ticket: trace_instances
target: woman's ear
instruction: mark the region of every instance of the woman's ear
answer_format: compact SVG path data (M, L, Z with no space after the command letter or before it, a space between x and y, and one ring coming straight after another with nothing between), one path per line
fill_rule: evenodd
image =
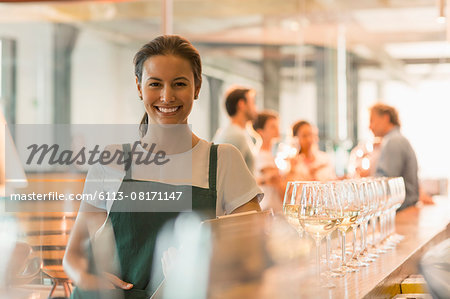
M198 98L200 91L201 85L201 81L198 85L198 86L195 87L194 96L194 100L198 99Z
M138 90L138 94L141 100L142 100L142 94L141 85L139 81L139 78L137 77L135 77L136 85Z

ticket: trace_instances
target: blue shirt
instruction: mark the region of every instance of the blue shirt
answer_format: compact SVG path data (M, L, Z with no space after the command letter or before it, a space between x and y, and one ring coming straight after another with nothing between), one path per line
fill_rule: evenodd
M405 200L400 208L400 210L413 205L418 201L419 195L418 166L416 155L410 143L400 132L399 128L396 127L383 137L382 146L380 156L376 168L376 176L397 177L403 177L405 183L406 195Z

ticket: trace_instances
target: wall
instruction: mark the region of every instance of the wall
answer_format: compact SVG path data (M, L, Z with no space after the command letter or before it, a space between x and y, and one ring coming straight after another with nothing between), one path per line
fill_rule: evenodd
M53 28L51 23L37 22L35 23L14 23L0 26L0 37L14 39L17 43L17 88L16 119L17 123L51 123L53 115L53 111L52 107L53 101L53 77L52 69L53 65L52 56L52 38Z
M133 124L140 121L144 110L137 93L135 82L133 60L136 49L126 47L104 39L98 33L88 30L82 30L79 36L72 57L72 123L81 124Z

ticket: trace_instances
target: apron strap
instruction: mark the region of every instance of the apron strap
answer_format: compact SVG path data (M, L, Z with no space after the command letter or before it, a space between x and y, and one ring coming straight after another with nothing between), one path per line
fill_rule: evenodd
M210 152L209 171L209 188L214 191L216 191L216 187L217 167L217 153L218 145L216 144L212 144L210 148Z
M131 144L127 143L122 145L124 154L124 161L127 161L130 157L131 148ZM132 166L131 168L132 163L128 164L130 165L128 169L126 169L126 174L123 180L131 180ZM125 163L124 166L125 168Z
M212 190L216 191L217 166L217 153L218 145L216 144L212 144L210 148L209 174L209 188ZM124 157L125 160L129 159L130 154L131 150L131 145L129 144L123 144L122 147L123 147ZM131 177L132 170L131 163L129 168L126 170L126 174L123 180L131 180L132 176Z

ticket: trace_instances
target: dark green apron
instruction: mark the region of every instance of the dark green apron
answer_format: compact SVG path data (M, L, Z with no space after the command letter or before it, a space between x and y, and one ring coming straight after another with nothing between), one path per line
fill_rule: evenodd
M126 200L114 202L107 219L111 224L114 232L116 243L116 250L120 264L121 279L134 285L131 290L116 290L104 291L100 294L92 291L85 291L75 288L70 298L115 298L138 299L149 298L163 279L162 270L152 274L158 277L150 277L153 266L153 261L159 262L161 257L154 257L157 234L164 225L173 225L173 220L178 216L180 212L123 212L129 205ZM200 213L202 219L215 218L216 206L217 145L212 144L210 149L209 170L209 189L192 186L180 186L148 181L139 181L131 179L131 166L127 171L119 190L125 194L130 194L130 192L150 190L179 191L188 188L192 190L192 210ZM130 144L124 144L123 148L126 158L131 150ZM90 267L92 273L96 272L91 260ZM154 265L160 268L160 265Z

